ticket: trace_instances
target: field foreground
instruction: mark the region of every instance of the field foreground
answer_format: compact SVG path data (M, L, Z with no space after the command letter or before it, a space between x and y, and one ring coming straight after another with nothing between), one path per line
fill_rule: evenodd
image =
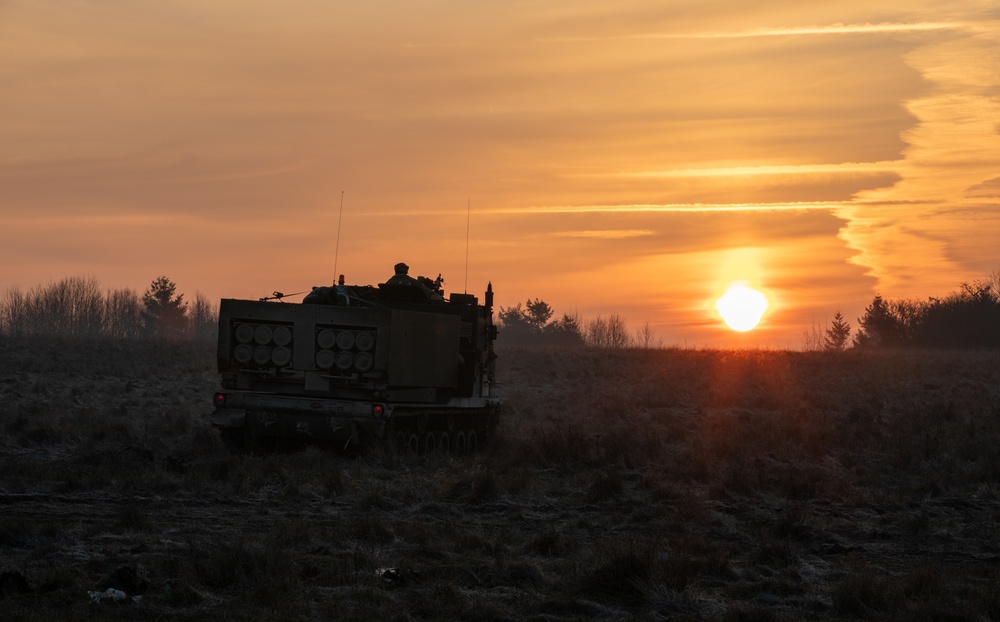
M213 345L5 341L0 350L0 619L114 619L659 620L988 620L1000 617L1000 353L898 352L799 353L770 351L500 351L499 376L507 406L498 436L478 455L401 457L376 449L351 458L317 446L260 455L242 455L227 448L205 420L216 383Z

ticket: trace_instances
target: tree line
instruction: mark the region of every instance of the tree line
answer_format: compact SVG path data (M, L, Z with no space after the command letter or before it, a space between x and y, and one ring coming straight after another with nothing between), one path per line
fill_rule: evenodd
M907 299L891 300L877 293L858 321L857 330L853 334L851 325L838 310L829 327L822 332L815 327L805 333L805 350L844 350L848 348L915 347L966 349L971 348L1000 348L1000 269L990 277L961 284L959 290L942 298L930 297L925 301Z
M141 294L128 288L102 290L98 280L92 277L68 277L45 286L37 286L25 291L16 286L8 289L0 300L0 334L11 337L45 336L68 337L96 337L118 339L168 338L215 339L218 320L217 307L198 291L190 304L177 290L176 284L164 275L153 280L147 290Z
M517 345L542 345L558 347L587 347L620 349L631 348L651 348L663 346L661 342L647 322L638 330L630 331L621 315L613 313L606 318L601 316L589 321L581 320L578 314L565 314L553 320L554 310L543 300L535 298L511 307L501 307L498 313L498 319L505 343Z
M943 298L929 298L925 301L903 300L888 300L877 294L860 319L858 330L853 339L852 346L862 348L883 347L986 348L1000 348L1000 270L991 279L962 283L959 290Z
M57 282L23 291L16 286L8 289L0 299L0 335L14 337L45 335L63 337L104 337L116 339L168 338L215 339L218 321L217 307L198 291L189 303L169 278L159 275L142 294L127 288L103 290L95 277L67 277ZM1000 269L989 278L960 284L960 290L942 298L931 297L924 301L887 299L878 293L858 320L856 332L839 310L828 328L806 331L805 350L837 350L888 347L1000 348ZM586 321L577 314L565 314L557 318L552 307L538 297L501 310L497 313L504 343L621 349L662 347L662 343L647 322L637 330L630 330L619 313Z

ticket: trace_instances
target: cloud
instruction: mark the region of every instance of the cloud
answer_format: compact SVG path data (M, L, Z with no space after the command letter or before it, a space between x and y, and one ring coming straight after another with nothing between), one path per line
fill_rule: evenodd
M608 240L641 237L654 235L655 232L651 230L616 230L594 230L572 231L561 232L555 235L566 237L607 239Z
M819 210L830 211L843 207L843 203L821 202L793 202L795 203L739 204L659 204L606 205L542 206L519 208L500 208L487 211L491 213L504 214L526 214L537 213L560 214L591 214L602 213L606 214L625 213L683 213L698 212L703 213L799 211Z
M138 212L180 215L211 211L216 213L239 212L244 214L269 210L282 203L302 201L299 188L293 183L309 173L310 162L293 156L261 153L224 157L165 149L154 149L146 152L123 155L33 160L22 159L0 164L0 215L16 206L22 211L31 211L38 217L110 213L124 215Z
M746 166L718 168L684 169L657 171L626 172L620 174L626 177L649 178L733 177L751 176L804 175L825 174L829 175L867 173L880 174L894 171L899 162L848 162L850 163Z
M969 197L980 198L989 198L1000 199L1000 177L987 180L981 183L975 184L968 188L966 195Z
M995 245L986 241L997 234L997 223L989 199L997 194L996 170L1000 169L1000 138L995 121L1000 115L1000 104L995 91L1000 75L988 55L996 47L997 22L982 22L959 37L929 43L908 54L905 60L934 86L904 102L916 124L901 135L907 144L897 170L901 178L893 185L859 192L855 201L836 213L848 221L840 236L858 253L852 260L878 279L880 289L888 296L921 297L930 292L944 293L961 281L979 277L983 266L1000 262Z
M780 37L826 35L875 34L886 34L966 29L966 24L955 22L919 22L917 23L888 23L836 24L789 27L782 28L764 27L740 31L680 32L636 33L605 37L562 37L547 39L552 42L579 42L621 40L668 39L735 39L765 37Z

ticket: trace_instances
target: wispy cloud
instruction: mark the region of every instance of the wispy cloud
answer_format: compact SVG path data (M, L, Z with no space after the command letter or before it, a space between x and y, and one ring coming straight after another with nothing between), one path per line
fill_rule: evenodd
M472 45L472 43L468 41L438 41L440 42L426 43L420 43L410 42L404 43L402 47L405 49L444 49L468 47Z
M585 230L583 231L570 231L560 232L555 235L562 237L581 238L608 239L622 239L654 235L656 233L651 230Z
M500 214L563 214L638 213L736 212L834 210L844 206L844 202L790 202L786 203L755 203L726 204L712 203L649 204L607 205L551 206L539 206L520 208L502 208L494 210L483 210L489 213Z
M190 223L190 218L181 214L171 213L145 214L138 213L132 214L100 214L89 213L80 215L67 215L53 216L49 215L0 217L0 225L7 227L20 227L30 229L72 229L78 231L82 228L92 228L96 229L161 226L173 224Z
M683 35L648 35L643 38L661 38L665 36L672 38L694 38L709 39L759 37L848 34L889 33L942 30L952 30L962 28L962 24L954 22L924 22L922 23L887 23L843 24L839 23L827 25L804 26L787 28L764 28L738 32L722 32L694 33Z
M474 210L474 214L483 215L581 214L667 213L732 212L760 212L834 210L842 208L849 204L857 205L857 202L832 201L817 201L813 202L715 203L626 204L584 205L556 205L513 207L481 207ZM398 210L379 211L378 218L391 216L421 216L454 215L464 213L456 209L404 209ZM595 230L588 232L574 232L579 237L627 237L624 235L609 236L605 230ZM628 235L646 235L645 230L627 230Z
M679 169L652 171L640 171L616 173L604 173L573 175L569 176L594 177L666 178L685 178L786 175L821 174L854 174L861 173L880 174L894 172L902 162L894 161L883 162L853 162L830 164L780 165Z
M232 172L203 174L180 177L173 181L179 183L197 183L244 180L282 175L297 171L308 165L308 162L294 162L285 165L281 165L265 168L250 168Z
M549 38L544 40L551 42L575 42L619 40L666 39L737 39L742 38L829 35L916 32L963 29L966 25L959 22L934 22L894 23L879 23L814 25L782 28L759 28L741 31L689 32L671 32L639 33L600 37L589 36Z

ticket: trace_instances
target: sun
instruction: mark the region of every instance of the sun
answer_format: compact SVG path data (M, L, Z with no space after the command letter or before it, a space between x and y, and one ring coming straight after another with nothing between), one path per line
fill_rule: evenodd
M762 292L749 286L745 281L738 281L730 284L723 295L716 301L715 308L727 326L733 330L740 332L745 332L751 330L757 326L768 308L768 300Z

